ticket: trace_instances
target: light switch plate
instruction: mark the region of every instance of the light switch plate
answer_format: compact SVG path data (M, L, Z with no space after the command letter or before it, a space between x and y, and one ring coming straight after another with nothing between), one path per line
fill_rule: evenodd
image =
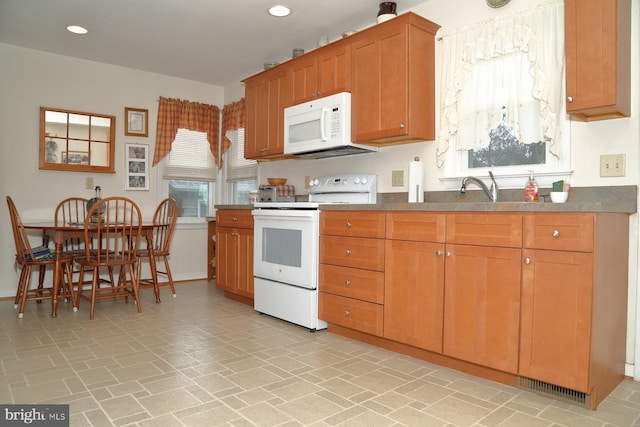
M93 183L93 178L91 177L86 177L85 180L85 189L87 189L91 190L94 188Z
M402 170L398 170L396 171L392 171L392 187L404 186L404 171Z
M626 173L625 168L626 158L625 154L611 154L607 155L600 155L600 177L624 177Z

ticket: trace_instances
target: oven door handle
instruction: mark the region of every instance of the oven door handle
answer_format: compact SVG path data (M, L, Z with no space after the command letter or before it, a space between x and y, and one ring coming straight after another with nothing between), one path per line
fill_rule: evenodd
M268 218L288 218L295 217L301 219L307 218L311 220L314 220L318 218L318 210L306 210L284 209L257 209L252 211L252 215L257 219L261 217Z

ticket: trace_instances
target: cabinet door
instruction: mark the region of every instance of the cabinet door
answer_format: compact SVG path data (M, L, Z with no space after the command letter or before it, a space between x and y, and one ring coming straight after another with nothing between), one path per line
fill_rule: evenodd
M284 152L284 108L291 104L291 90L289 68L283 67L261 75L246 82L245 93L246 108L247 112L245 138L245 158L251 159L262 158L277 158L282 156Z
M292 75L292 105L340 92L350 91L351 75L350 45L343 43L331 46L327 46L297 58L291 63Z
M352 138L353 142L406 135L407 129L408 106L407 39L407 33L404 26L387 26L385 31L377 31L368 38L357 42L352 46L352 61L353 65L352 88Z
M216 252L217 266L216 287L228 291L233 291L237 278L237 240L234 234L234 229L226 227L217 227L216 234Z
M317 95L322 97L341 92L349 92L351 88L351 52L349 44L339 44L334 46L328 46L318 51L318 76Z
M309 53L299 58L295 59L291 66L292 70L292 104L295 105L314 98L318 96L318 56L313 53Z
M447 245L445 263L444 335L443 352L447 355L503 371L513 373L517 373L519 335L520 297L521 249L509 248L482 247L459 245Z
M444 265L444 244L393 240L386 240L385 269L384 326L384 337L393 340L438 353L442 352Z
M581 119L592 120L630 116L630 21L631 11L630 0L565 0L565 32L567 112Z
M355 35L351 46L352 68L352 140L356 142L377 143L387 145L435 139L435 34L440 26L411 13L407 13Z
M237 272L236 293L246 297L253 298L254 294L253 256L253 249L254 233L252 229L237 229L237 234L236 238L237 242L237 255L238 259L237 268Z
M216 258L215 254L216 250L215 238L216 230L216 221L208 221L207 250L207 280L209 281L216 276L215 272Z
M593 285L593 255L588 253L534 250L524 250L523 254L525 261L522 284L522 316L519 375L547 382L587 393L591 392L589 384L591 321Z

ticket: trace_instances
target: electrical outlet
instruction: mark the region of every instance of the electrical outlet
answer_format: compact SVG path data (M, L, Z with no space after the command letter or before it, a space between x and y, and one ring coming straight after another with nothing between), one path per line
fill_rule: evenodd
M392 171L392 185L393 187L404 186L404 171L402 170L398 170L396 171Z
M600 177L625 177L625 162L626 164L625 154L612 154L608 155L600 155Z
M304 179L304 188L307 189L309 188L310 178L310 176L305 176Z
M94 188L93 182L93 178L91 177L86 177L85 180L85 188L91 190Z

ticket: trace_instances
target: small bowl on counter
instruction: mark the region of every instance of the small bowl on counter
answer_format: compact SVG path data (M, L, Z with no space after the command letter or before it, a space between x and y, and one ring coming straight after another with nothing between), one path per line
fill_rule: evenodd
M567 201L569 193L567 192L550 192L551 201L554 203L564 203Z
M285 178L267 178L268 183L271 185L284 185L287 181L287 179Z

